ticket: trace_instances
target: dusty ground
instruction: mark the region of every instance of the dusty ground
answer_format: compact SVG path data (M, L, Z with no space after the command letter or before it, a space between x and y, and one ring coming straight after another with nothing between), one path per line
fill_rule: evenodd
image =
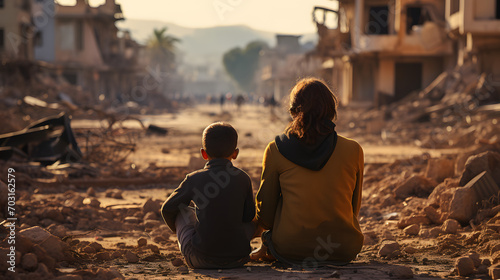
M283 130L288 120L286 112L276 108L276 114L271 116L269 108L246 105L240 113L234 108L227 108L223 114L218 106L200 105L174 114L140 116L145 125L154 124L168 129L168 135L137 133L133 137L137 144L135 151L127 159L120 172L113 171L113 163L100 165L100 173L110 175L108 182L86 176L79 180L62 179L48 182L40 180L18 187L18 213L23 229L38 225L60 237L67 243L72 254L71 258L57 262L47 273L38 269L30 274L17 274L22 280L37 275L48 279L66 274L76 275L86 279L112 279L99 270L116 268L126 279L312 279L329 278L352 279L386 279L413 278L417 279L460 278L454 269L456 259L473 251L479 253L479 258L495 261L492 241L499 240L498 228L463 225L454 231L446 232L441 225L443 221L424 220L418 224L417 234L409 234L401 220L424 209L428 194L394 198L391 189L413 174L423 174L429 158L440 158L472 151L479 147L444 149L423 149L409 141L395 145L372 140L380 136L367 135L354 137L364 148L366 166L364 192L365 201L362 207L360 223L368 240L357 260L348 266L304 269L300 270L283 267L278 264L255 262L248 263L244 268L228 270L192 270L185 266L176 244L176 237L163 225L158 214L159 206L183 178L186 173L204 166L198 154L201 143L201 134L204 127L216 120L228 121L238 130L240 155L234 164L250 174L257 191L261 168L262 154L268 142ZM337 129L340 134L347 136L354 135L346 120L351 111L341 109ZM71 122L75 132L102 126L98 121L80 119ZM386 242L397 242L399 248L381 256L380 250ZM487 268L477 265L474 279L489 279ZM123 132L139 130L138 123L131 121L124 124ZM260 246L257 239L252 242L253 247ZM15 279L5 274L4 279Z

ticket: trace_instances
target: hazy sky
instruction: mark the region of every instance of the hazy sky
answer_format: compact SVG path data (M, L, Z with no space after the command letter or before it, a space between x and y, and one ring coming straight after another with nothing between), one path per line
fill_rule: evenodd
M315 33L316 29L312 21L312 10L314 6L321 6L329 8L337 7L335 1L323 0L175 0L116 0L121 6L126 18L158 20L169 22L188 27L209 27L221 25L228 25L243 24L259 30L282 33L294 34ZM106 0L88 0L92 6L102 4ZM74 4L76 0L57 0L62 4Z

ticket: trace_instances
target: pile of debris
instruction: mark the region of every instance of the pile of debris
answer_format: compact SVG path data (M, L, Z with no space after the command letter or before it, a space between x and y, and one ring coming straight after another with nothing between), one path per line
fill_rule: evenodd
M341 115L339 127L348 127L353 128L352 135L355 139L366 137L367 133L370 142L378 142L382 144L415 144L424 148L462 148L483 143L492 143L500 141L499 136L500 132L500 86L487 73L478 73L476 65L470 62L449 72L444 72L439 76L426 88L419 92L415 92L396 102L363 112L349 112Z
M34 198L33 194L25 191L19 191L16 209L19 213L18 222L19 231L16 235L15 256L15 272L9 272L9 278L28 279L126 279L130 264L155 264L154 274L167 276L172 273L187 273L188 270L177 248L175 235L169 238L171 232L158 215L162 201L149 198L142 205L126 208L122 207L118 208L112 206L102 207L95 191L91 187L85 195L72 191L67 191L61 196L50 196L40 199ZM9 230L4 223L0 228L0 261L0 271L7 271L9 264ZM136 244L120 242L114 244L102 243L103 238L136 236ZM109 190L105 196L124 199L120 190Z
M433 254L439 256L447 255L452 258L456 258L456 267L450 275L466 276L476 274L488 274L492 277L499 277L500 267L500 142L492 145L484 144L474 151L440 158L431 158L427 153L407 160L399 160L389 164L368 164L365 171L364 196L360 216L365 235L365 252L378 251L377 256L397 260L412 258L417 263L415 256L421 253L428 258ZM434 240L430 244L415 246L419 240ZM392 232L388 231L388 225L392 225Z

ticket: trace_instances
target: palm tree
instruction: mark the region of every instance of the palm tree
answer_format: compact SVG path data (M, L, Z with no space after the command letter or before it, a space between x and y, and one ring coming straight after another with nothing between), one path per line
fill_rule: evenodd
M147 46L150 51L151 55L151 61L154 66L159 66L161 70L166 71L172 70L175 65L175 52L176 48L175 44L181 40L171 35L167 34L167 26L162 28L153 30L153 35L148 39Z

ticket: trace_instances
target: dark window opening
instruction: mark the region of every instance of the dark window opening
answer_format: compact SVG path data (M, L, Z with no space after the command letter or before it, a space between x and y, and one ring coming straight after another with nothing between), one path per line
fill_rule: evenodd
M430 21L430 17L428 14L427 10L424 9L420 7L408 7L407 10L407 34L411 34L412 30L413 30L414 26L422 26L426 21Z
M83 50L83 44L84 46L83 39L83 23L80 21L78 21L76 25L76 47L79 51Z
M0 8L4 8L4 0L0 0Z
M78 82L77 75L76 73L64 72L63 75L64 79L69 83L73 85L77 85Z
M458 12L459 12L460 8L460 0L451 0L450 3L450 15L452 15Z
M34 40L34 44L36 47L40 47L43 46L43 38L42 33L43 32L39 31L35 33Z
M4 47L4 40L5 42L4 37L4 30L2 29L0 29L0 49L3 49Z
M416 90L420 90L422 87L422 63L396 63L395 68L395 101L399 100L403 98L412 92Z
M370 7L369 12L369 18L367 23L365 27L365 33L372 35L384 35L389 33L389 26L388 22L389 16L389 8L386 4L386 6L374 6Z
M496 19L500 19L500 0L497 0L496 3Z

